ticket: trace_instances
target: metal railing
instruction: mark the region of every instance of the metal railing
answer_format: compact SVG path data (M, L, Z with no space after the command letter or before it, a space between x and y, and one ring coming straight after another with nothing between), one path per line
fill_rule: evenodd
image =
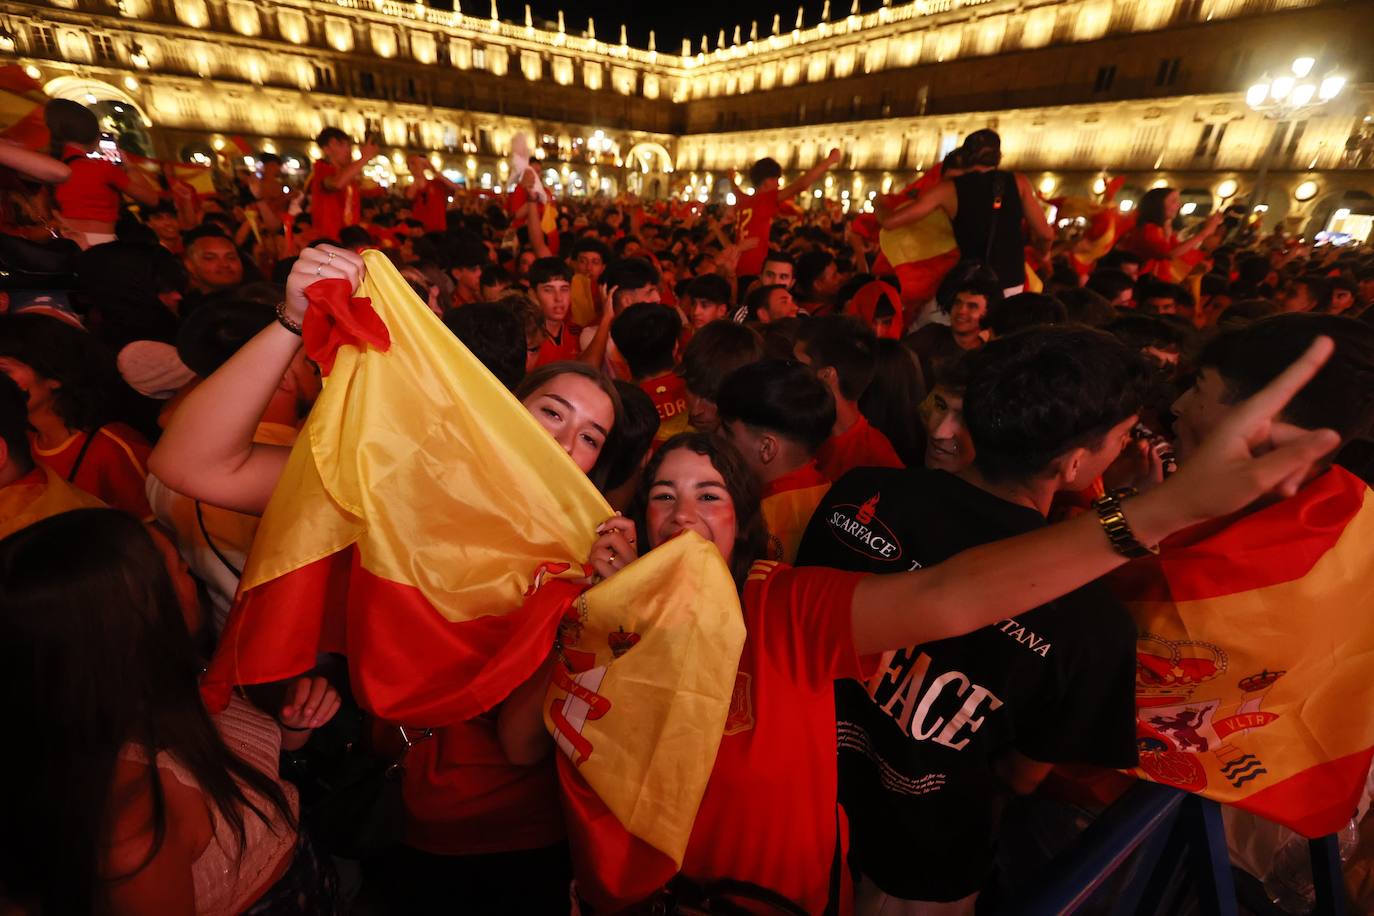
M1038 873L1032 889L1010 894L1011 902L1000 911L1015 916L1047 916L1073 913L1091 902L1093 911L1114 916L1166 916L1180 911L1183 899L1191 895L1206 916L1235 916L1239 911L1237 886L1231 864L1219 803L1159 784L1140 782L1133 787L1078 836L1074 844ZM1337 836L1332 835L1309 841L1315 893L1313 916L1345 916L1346 902ZM1245 900L1250 912L1267 905L1267 901Z

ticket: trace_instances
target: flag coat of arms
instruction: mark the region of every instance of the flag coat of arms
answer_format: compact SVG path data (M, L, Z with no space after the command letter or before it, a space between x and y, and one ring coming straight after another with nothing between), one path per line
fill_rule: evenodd
M719 750L735 688L735 678L746 635L736 587L716 547L690 531L645 554L616 575L580 595L560 626L560 657L544 705L545 724L557 745L559 776L576 873L594 905L607 907L596 895L602 889L618 900L645 898L678 872Z
M1141 757L1134 775L1190 791L1282 824L1313 838L1339 830L1353 815L1374 754L1374 718L1367 713L1374 698L1374 569L1369 548L1374 542L1374 501L1363 481L1335 467L1288 499L1245 515L1196 527L1164 542L1160 555L1133 562L1113 576L1113 586L1137 621L1137 739Z

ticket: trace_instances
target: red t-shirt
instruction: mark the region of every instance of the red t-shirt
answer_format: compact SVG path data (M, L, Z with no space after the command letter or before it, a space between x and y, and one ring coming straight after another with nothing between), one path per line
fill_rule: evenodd
M673 436L687 430L689 417L686 400L687 391L685 381L670 370L669 372L637 383L641 390L648 394L655 406L660 420L659 427L653 441L653 448L656 449Z
M853 592L863 575L822 568L797 569L762 560L750 570L742 598L747 636L736 675L735 690L723 737L684 858L682 873L700 881L728 878L747 881L786 896L811 914L824 911L838 842L836 728L833 681L864 676L864 667L853 645L851 611Z
M777 188L769 191L757 192L748 196L737 204L737 224L736 241L741 244L747 239L757 239L757 244L741 255L736 270L737 275L741 277L759 275L768 251L772 221L777 211L779 194Z
M427 180L412 201L412 216L423 224L426 232L444 232L446 228L446 217L448 202L448 187L438 180Z
M843 433L827 440L818 451L815 457L821 473L833 482L850 470L859 467L873 467L904 468L903 464L885 434L870 425L866 418L860 417L859 421Z
M112 423L102 427L95 433L73 481L75 486L100 499L112 508L120 509L143 521L151 520L153 516L146 494L147 459L151 449L146 440L134 429L122 423ZM64 480L68 477L87 438L87 433L77 433L54 449L44 450L38 446L36 435L31 434L30 441L34 458Z
M436 730L434 737L416 744L406 755L402 791L406 812L405 843L420 850L441 855L475 855L542 848L559 843L565 836L554 761L551 757L534 766L516 766L507 761L498 743L495 712L473 720Z
M552 336L546 336L539 349L536 359L535 368L549 363L576 359L580 353L579 341L581 330L578 326L565 322L560 336L556 339Z
M326 160L320 160L314 164L309 183L311 224L320 238L337 240L342 227L358 224L360 217L360 198L355 181L342 188L331 190L325 185L325 180L336 176L341 169Z
M114 224L118 218L121 192L129 186L130 179L124 169L104 159L89 159L85 151L69 143L63 150L63 160L72 170L68 180L54 187L55 199L63 217L70 219L84 219Z

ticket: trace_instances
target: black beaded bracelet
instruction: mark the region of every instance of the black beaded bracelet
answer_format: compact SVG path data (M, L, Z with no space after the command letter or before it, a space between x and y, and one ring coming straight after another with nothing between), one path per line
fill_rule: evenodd
M289 331L298 336L302 336L302 325L294 321L287 316L285 312L285 304L283 300L275 309L277 322Z

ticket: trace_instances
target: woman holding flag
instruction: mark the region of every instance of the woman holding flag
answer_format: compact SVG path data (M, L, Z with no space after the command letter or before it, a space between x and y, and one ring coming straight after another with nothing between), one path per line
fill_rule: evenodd
M654 896L678 872L695 882L744 881L809 912L822 912L830 900L840 900L842 834L835 799L835 727L831 684L835 678L863 676L866 656L974 630L1062 595L1110 571L1175 531L1245 506L1264 493L1292 494L1310 467L1339 441L1330 431L1296 431L1273 421L1289 399L1314 375L1332 350L1323 338L1277 379L1226 417L1183 471L1145 495L1028 535L980 547L924 571L880 577L756 562L766 541L756 492L735 453L705 437L690 435L670 441L646 471L638 535L620 518L602 524L586 565L603 577L617 576L636 555L636 539L656 548L688 530L715 545L740 588L747 636L729 717L680 869L665 857L625 863L615 884L598 884L592 874L611 848L597 844L608 821L580 823L577 799L565 799L579 865L579 894L608 911ZM280 322L263 332L193 393L175 417L150 463L160 477L183 492L223 505L260 512L285 467L286 455L250 445L256 419L300 344L296 332L306 309L306 287L322 279L340 280L355 289L363 264L348 252L322 247L305 253L291 276ZM544 683L538 674L506 702L499 718L500 752L513 765L531 765L546 755L549 741L538 718ZM598 402L595 384L580 393L558 386L563 375L544 383L521 402L562 446L563 438L539 413L576 407L581 427L596 421L608 435L616 423L614 403ZM548 867L504 887L504 906L534 894L552 902L557 872ZM453 842L488 842L481 821L448 823ZM564 446L583 473L604 446L591 434L580 457ZM440 743L429 740L412 751L406 769L424 771L415 754ZM543 654L529 639L509 651ZM419 671L432 660L415 655L406 671ZM454 874L435 861L429 875ZM442 897L443 885L426 888Z
M1323 337L1279 377L1241 405L1216 428L1186 469L1145 495L1026 535L968 550L935 567L903 574L877 576L817 568L796 569L762 560L767 540L754 479L732 446L699 434L681 434L664 445L645 470L636 516L641 539L651 550L689 530L715 544L739 587L747 635L729 716L680 870L674 877L670 861L636 845L613 870L616 885L602 880L615 840L607 834L605 848L573 848L577 891L594 912L615 912L649 898L663 904L723 896L772 904L771 912L847 912L847 869L843 868L845 838L836 798L836 733L832 688L835 679L867 677L880 653L972 632L1066 594L1150 550L1172 533L1241 508L1265 493L1292 496L1311 467L1340 441L1333 431L1299 431L1273 420L1331 354L1332 342ZM542 683L519 689L503 715L502 743L512 760L537 761L552 745L540 716ZM570 836L598 840L606 823L565 790Z
M407 753L402 791L407 814L404 846L387 861L389 893L406 913L461 890L476 913L496 911L515 885L532 912L554 911L559 901L566 905L569 868L552 761L515 766L504 758L496 738L496 715L492 713L434 730L433 737L415 744ZM301 348L300 328L307 309L305 288L323 279L345 280L352 290L363 281L363 260L353 252L328 246L305 249L288 279L286 299L278 309L279 321L268 326L192 392L173 417L149 464L169 487L213 504L259 515L264 511L292 450L253 442L253 433L280 380ZM526 378L515 394L541 427L565 450L580 470L596 480L614 449L614 435L622 407L612 383L599 372L582 364L560 363L546 366ZM633 554L634 531L627 519L610 518L588 564L607 576Z

